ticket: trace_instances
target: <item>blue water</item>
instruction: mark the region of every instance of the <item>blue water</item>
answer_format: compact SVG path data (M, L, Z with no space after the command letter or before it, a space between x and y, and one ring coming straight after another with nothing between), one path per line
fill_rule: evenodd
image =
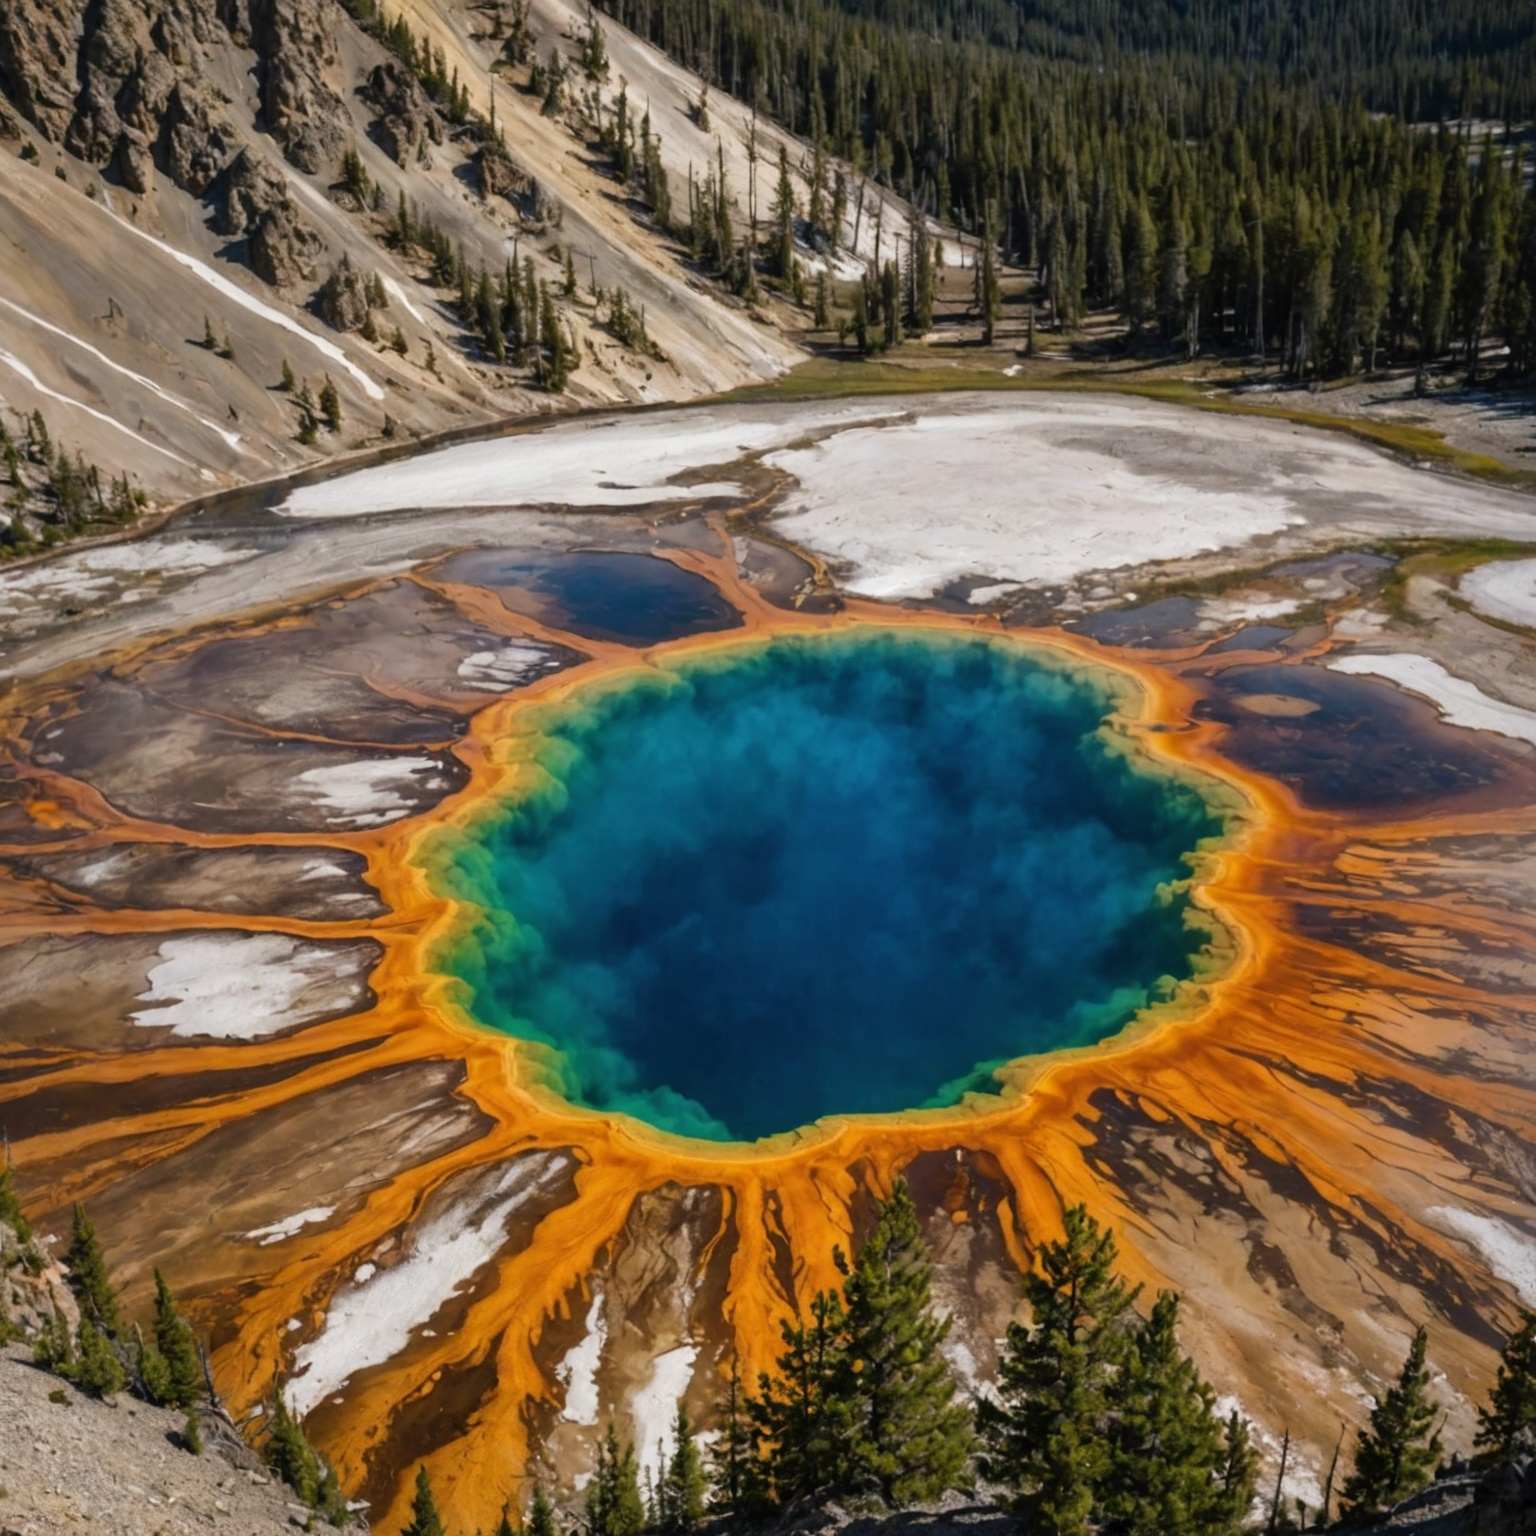
M447 579L485 587L497 593L509 609L588 638L644 646L692 634L738 627L742 617L707 578L653 555L596 551L509 554L495 549L467 551L450 558L440 570Z
M1132 769L1098 732L1112 701L1091 676L1044 665L1008 644L867 632L750 646L551 711L538 755L547 775L542 791L488 814L469 831L440 834L426 855L437 888L480 909L436 958L439 969L460 979L463 1004L480 1023L542 1045L541 1071L567 1101L630 1114L665 1129L713 1139L755 1139L834 1114L950 1105L965 1091L995 1089L992 1068L1019 1055L1100 1040L1190 970L1201 935L1186 923L1186 900L1161 888L1189 874L1184 855L1221 823L1187 785Z

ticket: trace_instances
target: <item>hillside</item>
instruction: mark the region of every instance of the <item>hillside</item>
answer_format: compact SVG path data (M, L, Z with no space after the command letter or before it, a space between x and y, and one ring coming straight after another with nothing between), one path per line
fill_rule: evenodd
M54 438L163 501L267 476L403 434L587 404L677 400L776 375L796 360L793 313L765 293L750 305L716 284L613 175L614 115L624 90L633 133L647 108L674 210L687 208L689 182L723 165L736 227L748 221L750 114L716 92L700 121L701 83L613 24L605 26L607 70L572 70L556 104L529 89L532 73L581 52L586 21L562 0L468 6L457 0L409 0L387 20L408 26L414 63L386 45L385 18L329 0L180 0L166 8L145 0L19 0L0 16L0 395L13 436L27 413L40 409ZM549 287L574 366L563 391L540 384L538 359L498 361L461 319L457 292L484 271L497 281L515 256L521 277ZM304 435L305 404L279 387L285 366L317 396L328 377L337 388L341 429ZM757 128L760 180L784 150L803 196L803 148L766 124ZM872 196L860 242L905 234L894 205L876 220ZM613 321L614 292L644 318L641 341ZM431 231L456 278L434 256L422 231ZM400 239L400 210L408 210L416 238Z

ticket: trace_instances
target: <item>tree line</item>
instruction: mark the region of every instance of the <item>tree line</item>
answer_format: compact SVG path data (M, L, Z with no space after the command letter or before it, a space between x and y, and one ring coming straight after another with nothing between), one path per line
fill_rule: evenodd
M1238 346L1279 361L1297 378L1337 376L1385 359L1430 364L1455 354L1475 378L1485 343L1496 334L1508 343L1511 372L1536 372L1536 204L1527 149L1495 131L1475 135L1378 112L1340 85L1330 94L1227 68L1186 71L1157 56L1120 58L1096 70L945 35L936 18L955 10L916 0L887 21L812 0L604 0L609 14L808 140L813 166L834 155L935 218L957 225L1003 259L1035 271L1049 322L1069 328L1091 309L1117 309L1133 332L1196 349L1203 344ZM843 209L814 197L803 213L813 242L837 249ZM1500 35L1532 42L1536 20L1511 13L1503 35L1493 20L1478 34L1492 52ZM1392 58L1415 46L1413 33L1392 42ZM886 253L877 253L873 278L882 282ZM1373 34L1388 13L1373 6Z
M1009 1326L995 1391L966 1402L946 1348L951 1322L934 1311L930 1260L910 1191L898 1181L853 1262L834 1254L841 1284L817 1294L782 1326L781 1354L751 1388L732 1371L707 1450L681 1403L659 1468L641 1468L634 1447L609 1423L584 1498L560 1513L537 1481L522 1517L508 1503L495 1536L552 1536L577 1529L591 1536L674 1536L720 1516L745 1529L796 1509L836 1502L891 1510L930 1503L953 1490L984 1493L1026 1516L1031 1536L1234 1536L1328 1527L1334 1517L1332 1472L1321 1510L1306 1511L1285 1500L1282 1473L1268 1497L1260 1497L1253 1431L1239 1410L1218 1413L1216 1394L1178 1343L1180 1298L1165 1290L1143 1311L1140 1292L1119 1274L1116 1240L1080 1206L1065 1211L1063 1237L1040 1245L1022 1288L1028 1319ZM1376 1397L1368 1425L1355 1440L1352 1470L1341 1485L1337 1529L1369 1523L1429 1484L1443 1456L1421 1326L1395 1381ZM1536 1440L1536 1315L1526 1314L1505 1348L1494 1390L1479 1419L1476 1452L1488 1465L1513 1459ZM420 1468L403 1536L449 1536L425 1468Z

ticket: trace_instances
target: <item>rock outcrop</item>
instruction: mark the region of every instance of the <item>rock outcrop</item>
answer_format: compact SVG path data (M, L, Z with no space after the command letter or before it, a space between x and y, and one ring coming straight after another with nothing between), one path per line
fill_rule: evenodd
M279 287L313 279L322 242L300 217L282 172L248 148L242 149L224 173L216 189L214 231L235 240L245 239L247 263L262 280Z
M375 141L402 169L412 165L431 166L430 146L444 142L444 125L440 115L416 77L391 58L375 66L361 89L361 96L375 112L370 128Z
M331 166L347 144L345 105L327 77L336 60L335 33L341 10L332 0L251 0L249 15L251 41L258 55L258 78L264 122L291 163L311 175Z

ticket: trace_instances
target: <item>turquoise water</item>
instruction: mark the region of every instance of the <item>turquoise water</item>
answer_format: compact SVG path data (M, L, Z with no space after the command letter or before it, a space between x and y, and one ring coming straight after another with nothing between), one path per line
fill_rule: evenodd
M439 970L459 979L462 1003L481 1024L550 1047L540 1055L549 1084L570 1102L632 1115L664 1129L712 1139L756 1139L833 1114L938 1107L995 1087L992 1069L1013 1057L1103 1039L1190 970L1204 935L1186 922L1186 853L1222 824L1188 785L1133 769L1099 732L1113 700L1094 676L1045 665L1010 645L871 632L749 646L550 711L538 752L543 788L431 843L426 856L437 889L479 908L435 959Z

